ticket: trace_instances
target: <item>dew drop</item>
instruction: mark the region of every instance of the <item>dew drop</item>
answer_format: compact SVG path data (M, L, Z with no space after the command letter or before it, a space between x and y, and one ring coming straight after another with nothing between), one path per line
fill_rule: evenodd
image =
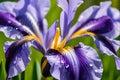
M69 65L66 65L66 68L69 68Z
M18 57L17 60L20 61L21 61L21 57Z
M90 64L91 67L94 65Z
M18 30L18 28L15 29Z
M61 60L61 63L64 64L64 62L65 61Z
M98 72L98 70L93 70L96 72Z
M13 64L16 64L16 61L13 61Z
M8 21L9 25L11 22L12 21Z

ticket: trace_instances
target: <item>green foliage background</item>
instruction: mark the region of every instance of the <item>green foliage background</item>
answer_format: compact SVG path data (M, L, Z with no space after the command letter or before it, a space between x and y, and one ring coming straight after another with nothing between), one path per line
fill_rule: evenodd
M41 58L42 56L40 52L32 48L31 47L31 51L32 53L30 57L31 57L31 61L24 72L17 76L12 79L13 80L43 80L41 72L40 63ZM103 75L101 80L120 80L120 71L116 70L116 68L113 56L108 56L104 54L102 55L99 54L102 60L104 69ZM6 38L4 34L1 31L0 34L0 80L5 80L6 75L5 68L5 55L3 49L4 42L9 41L7 40L11 41L10 39ZM46 17L48 21L48 25L50 26L55 20L59 19L61 10L56 4L58 2L55 0L51 0L51 7L47 15L46 16ZM78 17L82 11L89 7L89 6L94 5L99 5L99 3L103 1L108 1L106 0L84 0L84 2L78 9L76 13L75 18L73 24L77 21ZM72 41L68 44L66 45L75 45L79 43L80 42L82 42L86 45L90 45L96 49L97 51L99 50L97 50L95 45L90 37L82 37L84 38L79 38L74 41ZM120 10L120 0L112 0L112 6ZM119 56L120 58L120 50L117 52ZM53 80L53 78L47 78L47 80ZM0 2L5 1L7 0L5 0L0 0ZM18 1L16 0L8 0L9 1ZM120 40L120 37L116 38L119 40Z

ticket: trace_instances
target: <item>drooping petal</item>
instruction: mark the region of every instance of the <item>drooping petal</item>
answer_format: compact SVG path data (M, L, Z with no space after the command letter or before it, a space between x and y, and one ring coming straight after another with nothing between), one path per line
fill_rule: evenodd
M49 48L50 48L51 45L56 33L56 29L58 22L57 20L56 23L55 21L51 27L50 27L45 36L45 43L44 41L46 49Z
M19 39L24 36L18 31L12 27L10 26L6 26L0 25L0 33L1 31L4 32L5 36L12 39Z
M110 38L115 38L119 36L120 34L120 11L114 8L110 8L108 11L108 15L111 17L114 23L114 26L112 31L106 34L103 34L106 36Z
M82 29L85 29L89 31L90 32L92 32L96 34L102 34L110 32L113 28L113 24L111 18L107 16L102 16L104 17L97 18L99 19L91 20L87 23L86 22Z
M104 53L110 56L113 55L115 57L116 65L117 69L120 69L119 63L120 65L120 61L119 56L118 58L116 51L117 53L117 51L120 47L120 41L114 40L107 38L104 37L104 36L101 36L97 37L93 37L94 40L98 49L99 49L102 54Z
M14 33L19 34L21 33L22 35L24 35L24 36L28 34L26 31L23 29L22 25L15 19L15 17L11 14L9 13L0 12L0 31L3 31L6 34L6 36L14 35ZM8 31L6 31L5 29L8 29ZM15 38L16 36L12 38ZM11 30L13 30L13 32ZM9 33L6 33L9 32ZM17 33L17 32L19 32ZM5 31L4 30L5 30ZM10 34L9 34L10 33ZM7 34L8 34L8 35Z
M105 1L107 2L101 2L100 6L92 6L87 9L81 13L81 15L79 17L78 22L82 22L82 23L87 21L87 20L91 19L95 18L93 19L99 18L103 16L107 16L109 14L107 12L110 7L111 3L110 1ZM89 13L89 14L88 15L88 13ZM101 15L101 13L102 13L102 14Z
M101 1L100 6L92 6L84 11L80 16L77 23L76 22L75 28L74 26L71 30L71 32L73 32L81 28L81 26L85 24L86 22L92 20L90 19L95 19L105 16L109 16L111 19L113 23L113 27L114 26L112 30L113 31L111 31L107 33L104 34L110 38L115 38L119 35L120 35L119 31L120 32L119 24L120 26L120 13L117 9L113 8L110 7L111 3L110 1L105 1L107 2L102 2Z
M45 56L46 56L47 59L50 65L50 72L52 76L56 79L61 80L100 80L102 73L103 69L102 71L102 66L101 61L98 56L96 52L93 48L86 46L82 45L84 44L79 44L81 45L74 47L74 49L70 48L66 48L62 50L62 53L59 52L55 50L48 50L48 51Z
M113 23L110 17L106 16L102 16L104 17L101 17L97 19L90 19L90 20L86 22L81 25L80 26L78 29L74 28L76 29L72 28L72 30L70 32L72 33L69 33L69 37L70 35L73 39L74 38L84 35L92 35L93 36L100 35L110 32L111 30L112 32L113 26L114 28Z
M81 44L78 44L80 45L74 48L75 50L75 52L79 60L80 69L79 80L100 80L102 75L103 70L101 61L96 51L92 48L88 46L84 46L81 42Z
M24 40L19 40L16 42L10 43L8 41L5 45L6 57L6 64L7 78L9 78L13 77L17 75L23 71L25 70L25 68L28 64L30 60L29 55L30 57L30 52L29 47L27 43L24 42L27 42L23 39Z

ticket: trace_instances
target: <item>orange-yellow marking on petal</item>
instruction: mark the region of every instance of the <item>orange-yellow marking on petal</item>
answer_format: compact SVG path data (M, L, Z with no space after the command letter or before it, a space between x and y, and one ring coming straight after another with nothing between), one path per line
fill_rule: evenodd
M63 48L66 42L66 38L64 38L59 44L57 47L57 49Z
M43 71L45 67L46 66L48 61L47 60L46 58L42 64L41 70Z
M81 35L87 34L91 35L96 36L94 33L90 32L89 32L86 30L80 30L76 32L69 38L73 39L71 38L75 38Z
M60 33L60 29L58 27L56 30L56 33L53 41L52 44L51 48L54 49L56 49L59 42Z
M58 50L61 54L68 53L69 53L69 51L73 48L69 46L63 48L59 48L59 50Z
M27 35L29 36L25 36L24 38L29 41L30 40L34 39L35 40L40 44L42 44L42 42L40 38L35 35Z

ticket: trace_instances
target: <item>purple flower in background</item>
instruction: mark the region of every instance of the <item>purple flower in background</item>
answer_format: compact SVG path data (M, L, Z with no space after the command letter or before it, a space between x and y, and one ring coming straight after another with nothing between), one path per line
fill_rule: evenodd
M97 53L93 48L89 46L86 46L82 43L77 44L79 45L73 46L68 46L65 44L70 42L69 41L82 36L88 36L92 37L97 47L100 51L101 53L105 53L109 55L113 55L115 58L116 63L116 67L120 70L120 58L118 57L116 52L120 46L120 41L115 40L116 37L120 35L120 13L119 11L115 9L110 7L111 3L110 1L101 3L100 6L93 6L87 9L82 13L81 14L74 26L72 28L72 22L74 18L75 13L77 9L83 2L82 0L69 0L69 4L66 0L58 0L58 6L63 9L62 10L60 17L60 28L57 28L57 25L58 21L55 21L49 29L47 27L47 22L45 18L44 17L47 13L49 9L50 5L50 4L49 0L21 0L18 2L6 2L0 3L0 31L4 32L4 34L8 37L12 39L18 39L17 41L11 42L6 42L5 45L4 49L6 54L6 65L7 79L9 79L17 75L23 71L24 71L30 60L29 55L30 57L30 52L29 47L31 46L43 53L44 57L43 55L41 66L42 73L44 77L51 76L58 80L100 80L103 70L101 61Z

